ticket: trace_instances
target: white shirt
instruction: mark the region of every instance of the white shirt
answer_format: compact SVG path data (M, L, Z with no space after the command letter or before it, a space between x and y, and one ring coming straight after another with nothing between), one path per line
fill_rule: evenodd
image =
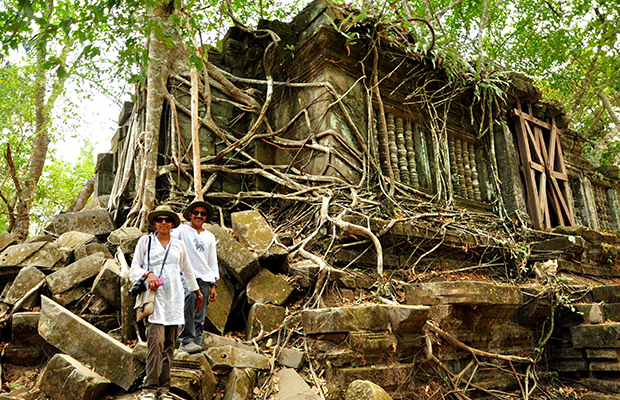
M184 291L181 278L182 271L190 290L195 291L199 289L190 265L185 245L182 241L171 237L167 246L171 246L165 261L165 265L162 272L162 262L166 250L155 236L151 236L150 261L150 270L159 277L164 279L164 285L157 288L154 311L147 319L151 323L165 325L181 325L185 324L184 313ZM148 263L147 253L149 245L149 235L144 235L138 241L130 269L130 273L133 279L137 280L147 273Z
M206 229L199 233L189 225L183 224L171 231L171 236L181 239L185 243L190 263L193 268L195 277L209 283L213 283L220 279L217 259L216 246L216 240L214 235Z

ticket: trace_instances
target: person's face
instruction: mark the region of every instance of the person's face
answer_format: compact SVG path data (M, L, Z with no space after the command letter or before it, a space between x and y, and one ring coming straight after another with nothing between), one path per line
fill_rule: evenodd
M174 224L174 220L171 217L163 215L165 216L160 216L154 219L154 225L158 232L159 233L169 233L172 228Z
M199 206L195 206L190 213L190 222L193 227L197 228L201 228L203 224L206 220L208 215L208 213L205 207Z

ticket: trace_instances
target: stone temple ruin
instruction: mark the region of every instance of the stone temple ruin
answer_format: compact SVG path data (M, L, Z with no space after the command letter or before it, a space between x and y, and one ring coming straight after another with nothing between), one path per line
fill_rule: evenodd
M524 78L512 74L503 88L504 98L483 99L474 85L458 84L449 67L433 64L429 55L408 53L397 45L408 37L385 36L379 49L363 38L354 43L336 27L352 11L316 0L288 24L263 20L258 28L272 30L282 39L271 68L262 60L270 42L236 26L228 32L221 53L210 53L210 105L201 107L199 138L204 197L219 210L208 229L216 236L221 275L217 301L209 306L202 354L177 353L173 371L173 392L181 398L204 399L218 398L347 399L531 398L555 392L559 398L612 399L599 393L620 394L620 289L618 285L620 244L619 170L611 167L593 168L582 156L585 140L569 128L559 107L542 99L539 91ZM100 154L93 200L80 212L57 215L46 229L49 234L18 245L7 233L0 234L0 278L4 285L0 310L6 341L2 363L47 365L35 390L9 393L7 398L95 399L137 389L146 351L133 315L126 264L142 231L129 223L140 182L139 126L146 94L139 89L136 104L125 103L110 153ZM160 128L156 201L176 205L179 211L193 198L190 78L182 73L170 77ZM263 102L268 124L257 124L258 116L227 83ZM372 22L360 22L358 39L372 29Z

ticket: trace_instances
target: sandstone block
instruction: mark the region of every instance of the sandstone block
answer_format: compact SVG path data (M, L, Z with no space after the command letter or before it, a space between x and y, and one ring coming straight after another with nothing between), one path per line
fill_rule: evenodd
M471 305L489 305L520 306L523 302L522 295L518 287L512 286L497 285L485 282L465 281L460 281L456 282L440 282L409 284L405 286L405 290L406 304L414 305L419 304L425 305L448 304Z
M366 354L383 354L387 355L392 354L396 351L397 343L396 336L388 332L353 331L349 333L347 341L351 349L359 353Z
M430 307L426 306L415 306L400 305L396 306L388 306L388 313L392 331L396 334L410 334L416 332L420 332L425 323L429 319L430 313Z
M609 323L611 324L589 325L579 325L570 327L572 345L576 348L589 348L593 349L602 348L620 348L620 323Z
M19 299L42 281L45 280L45 274L37 269L38 268L30 266L21 269L6 296L5 301L9 304L15 304ZM38 295L32 295L27 301L22 304L23 309L31 310L38 300Z
M95 235L107 235L111 232L116 229L110 213L105 209L97 209L93 210L72 213L67 213L54 215L50 224L47 228L50 232L56 235L61 235L66 232L75 231Z
M92 255L71 264L66 267L47 276L47 284L52 293L59 294L79 285L88 280L95 277L100 271L105 261L105 259L102 253L97 253Z
M230 346L238 348L247 351L251 352L255 352L254 347L243 344L236 341L207 331L204 331L201 345L204 349L208 349L212 347L217 347Z
M74 260L76 261L87 257L93 254L98 253L102 253L107 260L113 258L110 252L107 247L100 243L91 243L85 245L79 246L74 252Z
M108 242L115 246L119 246L123 253L133 255L135 248L140 237L144 234L139 228L133 227L129 227L125 228L121 228L111 232L108 238Z
M249 250L235 240L223 229L217 225L210 225L206 228L216 236L216 245L218 260L229 272L236 279L241 283L245 285L257 273L260 268L259 263Z
M19 313L15 313L12 317L11 330L12 338L11 342L15 344L25 343L34 344L38 344L45 343L45 341L38 333L38 325L40 317L40 312L21 312Z
M261 330L268 332L278 328L283 323L285 316L285 308L283 307L272 305L256 303L251 308L248 317L246 332L247 338L253 338L259 334Z
M120 267L114 259L109 259L104 263L103 267L95 279L92 287L92 291L95 295L99 296L109 302L113 306L117 308L121 308L120 285Z
M2 232L4 233L0 233L0 252L2 252L7 248L10 246L17 244L17 241L13 238L11 234L7 232Z
M591 390L605 393L620 394L620 383L616 380L606 380L590 378L587 378L580 381L584 386ZM611 399L604 399L607 400L613 400Z
M372 331L388 329L388 324L389 320L388 309L379 305L371 305L367 306L362 306L305 310L302 313L302 323L306 334L347 332L363 330Z
M279 391L276 395L276 399L285 400L318 400L320 398L294 369L284 368L277 372L276 376L279 380Z
M274 233L269 224L258 210L250 210L248 211L238 212L231 214L232 227L234 232L240 243L255 250L260 260L283 261L288 254L286 248L278 242Z
M17 344L13 343L8 343L3 351L3 362L18 365L36 365L41 364L50 354L53 354L54 350L49 348L50 346L46 344L41 344L21 343Z
M41 391L54 400L97 400L103 397L112 382L91 370L69 355L63 354L56 354L48 363L41 377L39 387Z
M97 209L107 209L110 196L108 195L101 195L93 198L81 211L85 211Z
M613 360L620 363L620 349L614 348L610 348L608 349L586 349L586 354L588 359L606 359Z
M211 380L209 375L204 371L200 369L179 368L173 365L171 369L171 391L181 395L185 398L190 398L196 400L212 400L215 389L216 382L213 376Z
M225 346L221 347L213 347L206 350L205 353L213 370L218 371L228 370L232 368L250 368L262 370L267 370L270 368L269 359L262 355L252 352L246 351L236 347L230 346Z
M400 389L407 388L412 378L414 367L412 364L394 364L390 365L378 365L353 368L337 368L329 371L327 378L330 382L336 382L336 385L342 390L346 390L353 381L360 380L365 380L373 382L389 392L395 391Z
M79 286L68 290L62 293L57 294L53 294L52 298L59 304L64 307L83 298L88 293L87 289L81 286Z
M252 392L256 382L256 371L252 369L246 368L242 369L238 368L234 368L230 371L225 388L223 400L246 400Z
M356 380L351 383L348 388L345 395L345 400L392 400L392 397L382 388L376 384L372 382L365 380Z
M66 232L60 235L56 241L57 244L61 247L65 247L74 250L79 247L79 246L98 242L95 236L91 234L75 231L69 231L71 232Z
M566 236L562 237L558 237L540 242L534 243L531 246L532 253L560 253L579 254L584 250L586 243L582 237L578 236Z
M217 300L213 303L208 304L207 308L207 312L204 324L205 331L208 330L212 330L218 332L219 334L223 334L232 306L234 298L234 287L229 281L227 275L221 275L221 279L216 282L218 285L217 290Z
M38 330L40 335L49 343L63 352L92 367L92 369L127 391L133 385L139 374L133 359L131 349L73 314L43 295L41 299L42 306Z
M290 295L294 290L293 286L289 285L285 280L266 269L263 269L257 273L248 284L246 290L247 297L250 304L261 303L279 305L285 304Z
M302 366L306 359L304 351L295 350L286 348L282 348L277 360L280 365L294 369L298 369Z
M593 298L595 302L599 302L604 301L608 304L613 303L620 303L620 285L606 285L602 286L593 287L592 290Z

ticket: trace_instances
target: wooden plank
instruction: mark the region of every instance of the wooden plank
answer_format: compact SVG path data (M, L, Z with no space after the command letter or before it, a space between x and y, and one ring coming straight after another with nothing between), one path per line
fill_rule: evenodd
M530 168L542 173L546 172L545 171L545 168L541 165L533 161L530 161L529 164Z
M537 139L535 135L531 130L530 125L526 122L524 121L523 123L526 129L527 135L529 141L533 146L537 159L536 161L541 164L544 164L544 160L541 154L540 143Z
M535 136L539 146L538 147L542 158L541 162L544 166L548 166L549 162L547 154L547 147L543 136L543 132L541 128L537 126L534 126L534 130Z
M551 185L550 186L550 202L557 214L560 225L565 225L564 216L566 213L566 204L560 191L554 178L550 178Z
M549 171L549 176L551 176L557 179L559 179L563 181L568 181L568 176L567 174L556 171Z
M522 111L518 109L513 109L511 114L513 115L511 116L518 116L522 117L526 120L549 130L551 129L551 124L545 122L539 119L528 113Z
M556 162L555 164L556 158L556 153L557 145L556 147L557 138L557 134L555 124L552 124L552 127L550 131L550 136L548 148L548 154L549 164L550 170L555 170Z
M551 228L551 222L549 216L549 206L547 196L547 186L546 184L547 180L546 173L541 173L539 180L539 191L541 220L544 228Z
M540 210L538 192L538 188L535 179L533 170L529 166L531 161L531 154L527 137L527 132L525 120L521 117L516 117L517 121L515 121L516 133L519 150L522 159L521 170L522 168L526 189L526 194L527 204L533 226L537 229L542 228L542 221L540 217Z

